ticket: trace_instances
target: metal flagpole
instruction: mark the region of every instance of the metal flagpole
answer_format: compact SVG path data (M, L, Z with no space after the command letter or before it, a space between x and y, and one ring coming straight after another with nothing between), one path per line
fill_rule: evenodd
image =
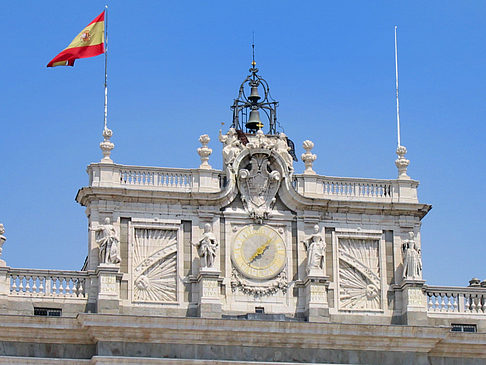
M398 69L397 48L397 26L395 26L395 56L396 76L396 94L397 114L397 136L398 144L399 148L401 146L400 135L400 128L399 107L399 98Z
M113 163L110 157L111 152L114 148L114 144L110 140L111 136L112 138L113 133L107 126L107 64L108 42L108 26L107 19L108 21L107 10L109 6L105 5L104 31L105 39L104 38L105 45L105 71L104 94L104 126L103 133L104 140L100 143L100 147L103 153L103 157L101 162L108 163Z
M107 65L108 43L108 15L107 13L108 7L109 6L105 5L105 17L104 24L105 46L105 71L104 92L104 128L106 131L107 127Z

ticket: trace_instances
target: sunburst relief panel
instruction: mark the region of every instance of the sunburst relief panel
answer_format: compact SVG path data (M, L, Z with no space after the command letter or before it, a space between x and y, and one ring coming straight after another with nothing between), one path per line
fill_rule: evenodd
M339 238L339 308L351 310L378 310L382 308L381 287L381 276L379 260L379 240L363 239Z
M177 301L177 230L165 229L141 228L134 228L134 235L133 251L132 262L133 300L140 302L150 302L154 303L169 302Z

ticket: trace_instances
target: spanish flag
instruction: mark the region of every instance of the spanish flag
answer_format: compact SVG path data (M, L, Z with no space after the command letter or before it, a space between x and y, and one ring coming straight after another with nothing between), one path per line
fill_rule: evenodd
M74 66L75 59L82 58L86 58L96 56L105 52L105 37L104 32L105 10L100 15L95 18L89 25L84 28L66 48L47 64L47 67L64 66Z

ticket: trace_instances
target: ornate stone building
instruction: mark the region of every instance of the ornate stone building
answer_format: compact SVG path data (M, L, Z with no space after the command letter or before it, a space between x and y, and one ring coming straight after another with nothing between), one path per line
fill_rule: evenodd
M277 130L276 102L271 99L268 87L253 64L233 106L233 124L227 131L219 133L223 157L223 170L212 169L208 135L200 136L200 167L192 169L146 167L121 165L111 161L111 130L104 130L103 159L88 166L89 184L79 190L75 200L86 209L89 229L88 256L81 271L15 269L0 260L0 362L12 364L281 364L293 363L386 364L484 364L486 355L486 289L474 280L469 287L437 287L426 285L422 277L420 222L432 207L418 201L418 182L407 175L406 148L398 146L398 178L387 180L319 176L313 169L313 141L303 141L305 172L296 174L293 164L297 161L293 142ZM5 240L3 225L0 232L0 250Z

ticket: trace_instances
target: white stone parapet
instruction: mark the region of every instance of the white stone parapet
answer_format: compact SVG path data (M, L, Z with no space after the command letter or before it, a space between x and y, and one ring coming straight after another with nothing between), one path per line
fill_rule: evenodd
M486 288L480 287L476 288L466 287L425 286L425 292L427 296L427 313L443 313L472 314L486 315Z
M135 166L115 164L93 163L88 166L87 170L91 187L118 187L160 191L185 192L221 192L223 179L225 175L223 171L211 169L191 169ZM340 177L333 177L305 174L297 174L293 176L295 190L305 197L337 200L394 203L418 203L417 190L419 182L415 180L354 178Z
M396 179L392 180L360 178L334 177L300 174L294 176L294 182L296 190L301 194L307 197L316 198L324 198L333 200L354 201L379 202L385 202L390 203L395 202L418 203L417 190L419 182L414 180L400 180Z
M143 189L160 191L197 192L211 192L220 191L220 180L222 179L223 171L208 169L189 169L175 168L145 167L114 164L94 163L89 165L87 169L90 179L90 186L97 187L117 187Z
M13 296L44 297L59 297L64 298L68 297L77 298L86 298L87 294L86 285L88 277L88 272L84 271L67 271L49 270L27 269L13 269L9 268L7 275L7 282L9 282L9 295Z

